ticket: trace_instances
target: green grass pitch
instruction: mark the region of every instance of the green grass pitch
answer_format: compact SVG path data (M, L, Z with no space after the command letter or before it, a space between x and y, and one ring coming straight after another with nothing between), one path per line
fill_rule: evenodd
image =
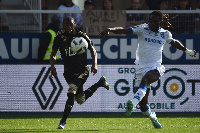
M69 118L65 127L62 131L61 129L56 129L59 122L61 118L62 114L21 114L12 114L0 113L0 132L11 133L11 132L16 133L43 133L47 132L58 133L62 132L77 133L136 133L200 133L200 113L157 113L158 118L163 127L162 129L154 129L154 128L149 118L144 117L141 113L132 113L131 117L127 117L122 113L72 113Z

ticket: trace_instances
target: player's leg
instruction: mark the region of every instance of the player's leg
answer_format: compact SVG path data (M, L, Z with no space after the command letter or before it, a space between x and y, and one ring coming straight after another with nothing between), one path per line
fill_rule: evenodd
M82 104L85 102L85 95L83 89L83 85L81 85L78 89L78 90L75 96L75 101L79 104L81 105Z
M141 72L137 71L137 68L136 70L137 74L136 72L135 75L134 80L135 78L134 90L136 90L136 93L138 91L139 87L140 84L143 76L143 73L139 73ZM126 104L126 109L125 114L126 116L130 116L133 110L133 105L132 100L128 100Z
M138 84L139 83L140 83L138 91L135 94L133 100L129 100L126 104L127 106L125 115L126 114L127 116L131 115L132 110L133 110L146 94L147 88L150 87L150 84L158 80L159 76L159 74L158 70L150 70L152 71L148 71L142 78L142 73L139 73L135 75L136 83L136 87ZM140 80L141 78L141 82Z
M103 87L107 89L108 91L110 88L109 82L108 84L107 82L107 78L104 76L102 76L99 81L95 83L90 87L88 89L84 91L85 97L85 101L94 94L94 93L99 87ZM87 70L85 71L88 71L89 74L89 67L85 69Z
M144 98L143 97L144 101L143 99L140 103L141 112L142 111L144 115L148 116L151 120L154 127L155 128L161 129L162 127L160 123L159 124L158 120L156 116L156 113L151 111L149 106L148 103L148 96L150 96L146 94ZM165 71L165 67L161 65L162 66L157 66L155 70L149 72L154 75L152 75L151 74L152 78L157 78L157 76L159 77L163 75ZM153 73L155 72L157 71L157 73ZM143 83L144 84L142 81L141 84Z
M68 98L65 105L63 116L58 126L58 129L64 129L66 122L67 119L69 115L74 104L74 93L67 93Z
M161 129L162 127L160 123L159 123L157 119L156 114L155 112L151 112L151 110L148 104L148 97L150 92L150 88L148 88L146 94L143 98L139 103L140 107L140 109L142 112L142 114L148 117L149 117L153 124L154 128L158 128Z
M147 72L143 77L142 79L138 90L134 96L132 103L133 101L133 108L136 108L137 105L142 99L146 94L147 88L150 87L150 84L158 80L159 76L159 74L158 70L152 70L148 72Z
M78 88L79 82L77 79L77 76L69 73L64 72L66 73L63 74L69 86L68 92L67 95L68 96L65 106L63 116L58 126L58 129L64 129L66 122L67 119L70 113L72 108L73 108L75 95Z
M93 95L96 90L100 87L103 87L107 89L108 91L110 88L110 86L108 82L107 84L107 80L105 76L102 76L99 81L94 84L86 90L83 93L83 86L89 76L89 67L86 67L84 74L83 75L85 76L80 76L82 81L82 83L79 87L77 93L75 97L75 101L76 100L78 104L83 104L87 99Z
M107 89L108 91L110 88L110 86L108 82L107 83L107 78L104 76L102 76L99 80L99 81L94 84L86 90L85 90L84 94L85 92L85 98L86 100L93 95L96 90L100 87L103 87Z
M82 104L86 101L85 98L85 94L83 90L83 86L85 82L86 82L88 77L89 77L89 68L88 65L85 69L84 73L81 74L78 78L79 81L80 79L80 82L77 92L75 96L75 100L78 104Z
M98 82L94 84L86 90L84 91L79 91L79 90L83 90L83 84L81 87L80 86L76 95L75 94L75 99L77 102L77 103L81 105L82 104L90 97L92 96L99 87L103 87L107 89L108 91L110 87L109 85L106 81L105 79L107 79L103 76Z

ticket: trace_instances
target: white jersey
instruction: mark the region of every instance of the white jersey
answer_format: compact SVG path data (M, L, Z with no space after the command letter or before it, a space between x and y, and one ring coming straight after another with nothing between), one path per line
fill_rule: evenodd
M74 19L76 23L76 27L79 28L83 25L82 14L78 13L71 13L63 14L65 13L62 13L58 14L58 15L60 19L60 27L62 27L63 21L65 17L71 16L73 19L74 17ZM80 11L80 7L74 4L72 7L67 7L63 5L60 5L58 8L58 10L71 11Z
M148 67L157 66L161 65L162 61L162 51L165 43L171 44L173 40L171 32L167 31L169 30L163 30L165 29L161 28L156 32L151 31L147 23L144 24L139 25L132 27L130 27L130 29L133 34L137 34L138 38L138 46L136 52L136 57L135 64L139 66L137 67Z

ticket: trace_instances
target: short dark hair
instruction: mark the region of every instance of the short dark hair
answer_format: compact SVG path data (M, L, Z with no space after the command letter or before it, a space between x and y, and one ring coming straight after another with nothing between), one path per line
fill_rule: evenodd
M65 23L72 22L70 23L75 23L75 20L71 17L69 16L63 19L63 24Z
M150 15L149 17L154 16L159 16L160 19L163 20L163 13L161 11L157 10L155 11L153 11Z

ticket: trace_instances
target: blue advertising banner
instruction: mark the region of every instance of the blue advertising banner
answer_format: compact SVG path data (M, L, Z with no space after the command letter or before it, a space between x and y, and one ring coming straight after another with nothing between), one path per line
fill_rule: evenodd
M38 47L43 33L0 33L0 64L9 63L22 63L29 64L38 63L37 57L38 53ZM98 63L103 64L133 64L135 59L135 53L137 46L137 35L128 35L126 36L112 36L107 37L102 40L95 36L91 36L90 38L93 42L98 54ZM184 52L180 50L177 50L170 45L165 44L163 52L163 64L199 64L199 58L200 44L199 46L200 38L200 34L176 34L172 37L179 40L183 43L183 45L190 49L195 49L197 52L197 57L193 58L188 55ZM88 50L88 58L90 64L92 61Z
M0 63L36 63L38 62L37 57L39 42L42 36L42 34L40 33L0 33Z

